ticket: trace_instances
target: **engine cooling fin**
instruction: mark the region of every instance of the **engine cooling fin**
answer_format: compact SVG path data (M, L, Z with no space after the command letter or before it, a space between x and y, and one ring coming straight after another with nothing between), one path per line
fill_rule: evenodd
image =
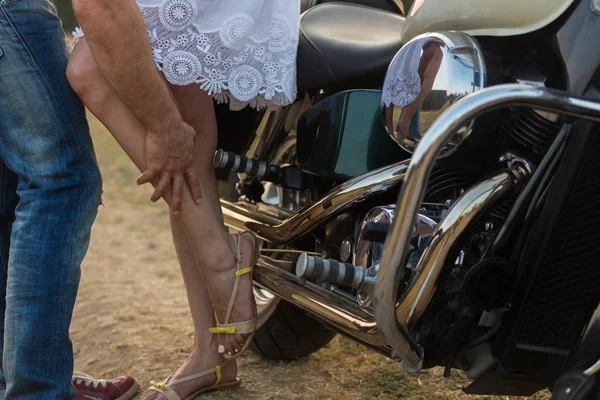
M425 196L425 202L437 202L442 203L447 200L454 200L460 196L460 191L464 189L465 190L477 181L477 175L471 172L447 168L440 168L433 171L430 177Z
M501 122L493 139L494 145L498 148L509 148L522 151L532 156L531 158L538 161L545 154L560 131L562 124L551 120L530 108L514 108ZM514 202L511 198L497 203L490 211L490 216L500 219L505 219L508 215L513 206ZM484 166L483 170L486 175L505 167L505 166L497 160L491 160Z
M511 114L510 117L504 120L501 124L500 129L507 132L508 136L519 145L528 149L539 156L545 154L562 127L561 123L552 121L530 108L522 108Z

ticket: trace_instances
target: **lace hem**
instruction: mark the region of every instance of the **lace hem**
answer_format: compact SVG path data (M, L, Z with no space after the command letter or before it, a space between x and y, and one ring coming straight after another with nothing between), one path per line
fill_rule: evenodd
M249 14L239 13L230 16L217 31L203 32L194 24L198 11L196 2L192 0L164 0L158 7L139 5L145 20L148 37L156 66L170 83L177 85L197 84L219 103L229 103L232 110L240 110L247 106L258 109L279 107L291 104L297 96L296 78L296 58L299 32L286 15L273 13L268 38L257 40L252 35L255 22ZM82 30L78 27L73 33L74 43L83 36Z
M403 47L394 59L390 65L387 72L382 92L382 104L386 107L393 105L402 108L413 103L420 94L422 87L422 83L418 72L423 48L426 44L436 40L431 38L413 39Z
M417 70L407 72L407 76L394 77L387 80L384 85L382 96L382 103L387 107L393 104L398 107L402 108L414 102L420 93L421 89L421 81Z

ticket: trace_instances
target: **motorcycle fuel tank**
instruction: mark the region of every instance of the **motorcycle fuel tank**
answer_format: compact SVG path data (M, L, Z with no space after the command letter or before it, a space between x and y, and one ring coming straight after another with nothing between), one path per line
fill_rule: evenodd
M315 104L302 115L298 122L297 159L301 169L311 174L337 180L348 180L407 158L408 154L399 148L390 138L385 129L380 116L380 106L381 90L351 90L335 94Z
M421 34L428 32L452 30L465 32L473 36L510 36L528 33L546 26L562 15L575 0L526 0L522 1L480 0L415 0L410 10L403 28L402 38L405 42Z

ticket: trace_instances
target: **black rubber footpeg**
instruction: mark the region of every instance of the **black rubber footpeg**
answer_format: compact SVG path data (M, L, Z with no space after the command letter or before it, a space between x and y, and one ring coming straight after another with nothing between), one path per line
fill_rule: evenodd
M312 256L304 253L297 259L296 270L296 276L311 279L317 281L324 281L332 284L336 284L345 287L351 287L356 289L362 285L365 279L366 271L364 268L330 259L324 259L320 257Z
M215 152L213 160L213 166L217 168L230 170L239 173L243 173L250 177L256 178L259 180L274 181L280 179L281 173L281 167L276 165L272 165L264 161L261 161L238 155L234 153L224 151L220 149Z

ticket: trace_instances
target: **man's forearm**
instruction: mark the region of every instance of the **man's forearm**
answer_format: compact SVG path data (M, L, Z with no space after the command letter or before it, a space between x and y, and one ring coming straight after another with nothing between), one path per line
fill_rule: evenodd
M140 10L134 0L73 0L74 8L94 57L100 69L120 97L143 124L149 129L155 129L173 118L180 119L178 110L170 95L169 91L162 81L155 67Z

